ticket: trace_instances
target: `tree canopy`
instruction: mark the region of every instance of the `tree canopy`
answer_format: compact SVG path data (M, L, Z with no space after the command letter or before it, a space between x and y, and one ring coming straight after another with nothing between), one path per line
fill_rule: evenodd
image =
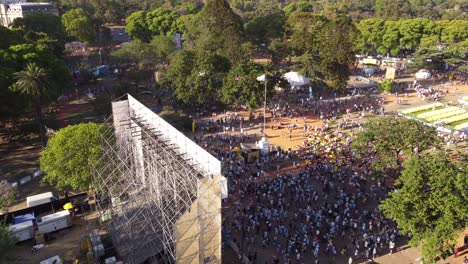
M179 20L178 22L179 15L175 12L168 9L162 8L157 8L148 12L142 11L138 11L131 14L126 20L126 32L135 39L145 42L149 42L153 37L161 35L173 36L179 29Z
M59 16L49 13L40 11L36 12L32 12L21 18L18 18L13 21L12 27L22 29L26 32L44 33L50 38L56 40L58 45L63 46L67 37L64 27L61 20Z
M257 81L257 77L265 74L265 69L261 65L249 62L238 65L230 70L224 83L221 98L222 101L227 104L241 105L245 105L252 109L259 107L261 102L263 102L264 94L264 83Z
M16 240L9 230L7 225L6 225L5 221L0 221L0 262L5 261L11 251L11 249L15 246ZM0 214L6 211L7 207L10 203L14 201L14 196L15 192L13 188L9 186L6 180L2 180L0 183Z
M101 156L103 149L101 143L101 139L100 132L104 132L104 126L92 123L71 125L57 131L48 142L46 148L42 151L40 159L40 168L45 174L43 181L47 182L54 186L59 190L75 190L84 191L88 190L91 184L92 178L91 172L93 167L98 161Z
M171 37L160 35L153 38L150 43L145 43L139 40L135 40L129 43L117 50L111 53L112 57L116 59L121 62L129 62L136 63L141 66L148 65L154 65L169 63L170 55L174 52L175 44Z
M242 22L239 16L234 13L227 2L224 0L207 0L203 8L198 15L196 21L198 24L197 36L193 36L196 50L214 53L227 57L233 63L237 63L241 57L239 48L242 43L242 37L243 31Z
M351 73L350 66L355 57L355 46L354 42L358 39L358 33L351 21L346 17L339 17L326 24L318 36L319 42L320 70L331 83L334 88L342 90L346 88L349 77Z
M403 158L411 156L415 151L419 153L435 145L440 141L435 130L419 122L410 119L398 117L374 117L366 123L364 131L357 134L352 144L352 148L356 151L364 153L375 158L373 165L377 170L384 171L386 168L399 170L401 166Z
M62 21L66 31L69 35L74 37L79 40L88 43L94 43L96 36L91 18L82 8L76 8L68 11L62 15Z
M252 41L269 42L274 39L283 37L285 26L286 18L283 10L271 8L267 13L264 12L260 15L245 23L245 33Z
M49 75L49 87L47 100L57 97L69 80L69 71L62 58L63 46L58 45L57 40L53 39L45 33L29 31L27 28L23 29L8 29L0 26L0 34L4 38L0 42L0 116L6 116L13 117L28 111L31 104L27 96L13 92L12 86L16 81L14 74L24 69L28 63L33 63L47 71Z
M221 92L223 78L229 70L230 66L229 60L222 56L216 54L205 52L196 52L183 50L177 53L171 60L171 67L168 71L167 75L167 79L171 82L176 98L187 104L193 104L214 103L218 102Z
M126 18L126 24L125 31L131 36L135 39L140 40L145 40L150 37L148 36L150 35L146 20L146 12L144 11L136 11Z
M390 193L388 198L381 203L382 208L385 216L394 220L403 232L412 232L411 245L417 245L422 244L424 260L430 262L435 261L436 257L441 256L445 257L453 253L455 233L465 227L468 214L466 207L468 203L468 195L466 191L468 187L468 173L466 164L459 166L450 162L442 153L424 153L419 157L413 156L403 164L403 173L395 183L396 191Z
M411 53L415 52L419 47L424 46L426 47L431 46L436 47L439 43L454 44L462 42L468 38L468 20L441 20L435 21L423 18L392 20L385 20L378 18L373 18L369 19L364 19L355 24L360 33L361 37L357 39L359 51L363 53L369 53L373 54L378 53L384 54L389 53L395 56L399 54L403 51Z

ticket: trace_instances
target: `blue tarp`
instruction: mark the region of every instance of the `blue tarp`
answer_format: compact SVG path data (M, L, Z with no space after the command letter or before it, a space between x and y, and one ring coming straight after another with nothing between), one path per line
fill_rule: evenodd
M103 65L96 67L95 76L98 77L104 76L108 72L109 68L107 65Z
M25 222L32 220L35 220L34 212L31 212L31 213L15 216L14 217L14 224L17 224Z

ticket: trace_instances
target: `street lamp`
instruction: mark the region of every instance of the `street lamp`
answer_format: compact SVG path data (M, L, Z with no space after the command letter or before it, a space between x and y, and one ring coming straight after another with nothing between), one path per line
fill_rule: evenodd
M267 140L265 130L266 132L266 105L267 85L267 76L265 73L264 75L257 77L257 81L264 81L265 85L264 88L264 102L263 121L263 133L261 141L259 142L259 146L261 149L263 154L267 154L269 151L269 144Z

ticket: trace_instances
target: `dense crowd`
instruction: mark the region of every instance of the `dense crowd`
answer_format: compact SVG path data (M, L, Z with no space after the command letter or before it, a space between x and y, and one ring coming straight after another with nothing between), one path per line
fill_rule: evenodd
M378 207L378 202L385 197L389 190L383 178L374 178L371 166L372 158L350 150L351 136L343 130L352 126L366 115L375 114L383 114L382 99L372 99L360 96L344 99L313 100L303 96L298 96L293 99L287 95L276 95L267 108L270 123L273 129L303 130L305 155L299 156L299 151L276 149L252 163L247 163L233 148L241 143L251 139L248 132L252 128L255 115L248 119L234 113L221 116L212 113L211 119L197 125L204 132L194 139L224 163L224 174L229 180L229 198L224 202L227 209L224 214L223 233L223 241L233 241L242 253L254 263L309 263L331 258L344 259L350 263L360 260L372 259L379 255L391 253L400 234L392 222L384 218ZM293 173L276 171L274 177L265 177L265 171L275 171L276 166L285 162L301 169ZM314 115L323 121L323 127L314 127L307 125L306 116ZM329 131L327 124L343 115L346 117L337 125L344 131ZM306 157L308 166L303 164Z

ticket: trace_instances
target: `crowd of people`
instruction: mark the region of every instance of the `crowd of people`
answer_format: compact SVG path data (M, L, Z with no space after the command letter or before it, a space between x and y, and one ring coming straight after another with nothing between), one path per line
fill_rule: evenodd
M313 260L317 263L322 258L350 258L352 262L357 260L372 259L378 255L390 253L394 246L396 238L401 235L391 222L385 219L375 204L386 195L388 189L383 181L370 181L370 173L369 160L350 157L351 153L347 147L340 155L347 156L348 162L331 163L327 157L315 156L310 166L306 166L297 174L285 173L260 183L254 179L268 161L268 156L253 166L236 159L234 154L229 161L232 166L227 171L228 178L234 179L230 194L232 198L231 209L232 217L226 217L223 225L225 238L235 240L244 253L253 261L259 250L271 253L272 258L268 260L267 253L261 263L312 263L305 260ZM279 152L272 152L273 157ZM247 175L250 179L246 180Z
M383 114L383 99L373 99L363 96L356 96L346 99L331 98L314 100L300 94L292 99L288 94L280 94L275 96L268 106L269 128L290 130L299 129L303 130L305 152L284 150L277 148L250 164L233 149L241 143L251 141L253 137L248 132L256 128L255 120L261 129L260 115L247 118L235 113L221 116L214 114L205 122L198 123L198 127L203 133L194 139L224 163L223 174L229 179L229 197L224 203L223 241L233 241L242 253L253 263L269 264L282 263L317 263L321 260L330 258L341 259L351 263L390 253L395 250L396 239L401 235L392 222L384 218L377 206L379 201L385 197L389 190L383 178L374 179L371 167L372 158L353 152L350 147L351 137L347 129L365 116L373 114ZM294 173L275 170L278 164L292 164L300 170ZM342 116L346 115L339 125L342 131L328 129L328 123ZM307 116L315 116L322 121L323 125L314 127L307 124ZM274 171L274 177L265 177L266 171Z
M299 90L292 95L286 92L276 94L267 106L267 129L282 131L281 135L301 134L303 143L298 150L275 148L253 162L249 162L234 149L242 143L251 142L263 133L263 113L244 116L238 113L211 114L210 118L197 124L197 129L202 131L194 140L223 162L223 173L229 180L229 197L223 203L223 241L232 241L243 255L252 263L266 264L289 263L316 263L332 259L341 263L355 263L374 259L378 256L396 252L397 245L411 237L411 233L401 234L393 221L384 218L378 203L392 190L385 177L377 177L371 166L373 159L372 154L356 153L351 149L353 134L364 128L363 118L370 115L384 115L383 98L357 94L340 98L335 95L325 99L320 97L310 98L306 91ZM448 146L467 138L464 134L440 134ZM320 121L321 125L312 125L311 119ZM334 122L334 130L328 125Z

